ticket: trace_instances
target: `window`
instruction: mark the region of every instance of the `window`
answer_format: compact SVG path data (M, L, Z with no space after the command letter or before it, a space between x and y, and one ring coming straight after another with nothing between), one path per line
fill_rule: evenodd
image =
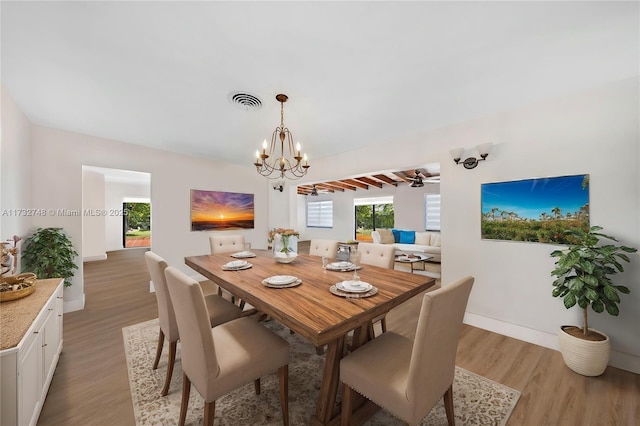
M355 209L355 240L360 241L372 242L371 231L384 228L389 229L394 227L394 218L393 197L377 197L375 198L354 199Z
M327 200L325 201L311 201L307 202L307 227L332 228L333 226L333 200Z
M440 194L425 194L425 216L426 220L425 225L425 229L429 231L440 231Z

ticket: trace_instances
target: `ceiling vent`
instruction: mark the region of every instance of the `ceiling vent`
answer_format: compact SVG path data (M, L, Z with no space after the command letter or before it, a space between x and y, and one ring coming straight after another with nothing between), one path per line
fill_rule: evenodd
M244 92L233 92L228 95L229 102L241 109L247 111L256 110L261 108L262 104L261 100L257 96Z

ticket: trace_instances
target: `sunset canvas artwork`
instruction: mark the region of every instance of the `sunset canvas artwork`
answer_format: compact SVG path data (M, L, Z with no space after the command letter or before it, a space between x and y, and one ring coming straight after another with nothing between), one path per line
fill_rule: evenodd
M254 229L254 195L250 194L226 192L201 190L191 190L191 231L198 231L222 230L243 229Z

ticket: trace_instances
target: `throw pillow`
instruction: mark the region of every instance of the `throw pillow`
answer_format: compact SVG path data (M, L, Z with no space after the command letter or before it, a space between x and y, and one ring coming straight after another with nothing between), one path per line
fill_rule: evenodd
M381 244L393 244L395 241L393 233L388 229L379 229L377 230L380 235L381 240L380 241Z
M428 232L416 232L415 235L415 242L413 242L417 245L422 245L429 246L430 244L430 233Z
M394 242L397 243L400 241L400 231L396 229L392 229L391 231L394 237Z
M415 238L415 231L399 231L400 233L400 239L399 243L408 244L414 244Z
M437 234L433 234L432 239L432 244L433 246L440 247L441 245L441 235L436 233Z

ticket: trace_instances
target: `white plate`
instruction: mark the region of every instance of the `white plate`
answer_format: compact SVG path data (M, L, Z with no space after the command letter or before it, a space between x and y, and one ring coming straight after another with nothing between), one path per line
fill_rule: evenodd
M296 281L298 277L286 275L279 275L277 276L273 276L266 279L264 280L268 283L272 285L285 285L290 284Z
M235 260L237 261L232 261L225 264L224 267L230 269L234 269L241 268L247 266L248 262L244 260Z
M238 252L231 255L231 257L238 258L249 258L256 257L255 253L253 253L249 251L241 251L243 252Z
M352 270L355 268L355 264L354 264L350 262L343 261L345 262L337 262L331 263L327 265L327 269L331 270L346 271Z
M355 265L353 263L346 261L343 261L339 262L334 262L329 264L329 266L336 268L347 268L352 267Z
M366 292L372 289L372 285L368 283L360 281L344 281L336 284L336 287L341 291L357 293Z
M229 271L239 271L251 268L253 265L250 263L246 263L246 265L239 267L228 267L225 265L222 266L222 270Z

